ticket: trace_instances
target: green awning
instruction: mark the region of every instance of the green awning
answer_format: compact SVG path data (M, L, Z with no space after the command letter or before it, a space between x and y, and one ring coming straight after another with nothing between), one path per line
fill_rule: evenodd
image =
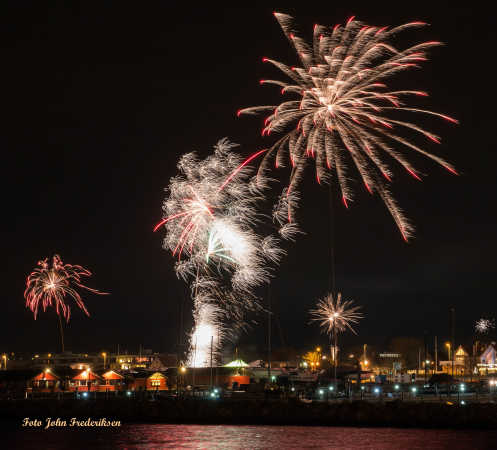
M245 367L249 367L249 365L242 360L241 359L237 359L223 366L224 367L240 368Z

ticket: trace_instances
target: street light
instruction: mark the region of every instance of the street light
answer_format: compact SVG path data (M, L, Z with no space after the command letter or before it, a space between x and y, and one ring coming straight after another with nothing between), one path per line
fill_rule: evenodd
M446 342L445 345L447 347L448 355L448 359L451 360L451 346L450 342Z

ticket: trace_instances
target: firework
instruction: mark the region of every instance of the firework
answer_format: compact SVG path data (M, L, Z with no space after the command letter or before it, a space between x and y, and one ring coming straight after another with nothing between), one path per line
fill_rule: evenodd
M427 92L412 90L390 90L383 81L401 72L414 68L427 59L427 50L442 43L433 41L417 44L404 50L396 49L391 42L393 37L401 31L426 26L424 22L412 22L391 29L367 26L351 17L344 26L338 25L331 29L320 25L314 27L313 42L309 45L292 30L292 18L285 14L275 13L275 17L298 54L301 67L290 67L267 57L262 60L278 67L291 81L261 80L261 84L279 85L282 94L290 93L299 96L296 100L285 101L276 106L258 106L239 110L238 114L255 114L267 111L272 113L265 119L262 135L268 135L272 132L284 134L266 153L260 169L263 173L273 160L276 168L282 166L289 160L292 167L288 192L295 188L303 174L304 165L310 160L315 159L317 183L327 181L331 173L335 172L343 203L346 207L353 197L348 176L349 167L352 163L369 193L377 192L387 207L405 240L412 234L412 228L386 187L384 180L391 181L393 174L384 157L394 160L419 181L419 174L403 153L392 147L394 145L420 154L433 160L456 175L454 167L443 159L425 150L412 139L403 137L402 132L406 130L436 143L441 142L439 137L410 121L395 117L392 113L429 115L454 123L458 122L449 116L421 108L409 106L405 101L411 97L427 97Z
M355 330L353 329L352 325L357 323L364 316L359 312L360 306L353 306L353 301L342 301L341 293L338 293L337 297L335 300L332 294L329 294L318 302L316 309L312 309L310 312L312 319L310 320L319 322L322 330L328 334L343 332L348 329L356 334Z
M190 337L190 349L187 364L192 367L208 367L211 363L211 357L213 362L219 361L220 344L224 336L224 328L221 321L222 312L218 306L205 302L205 298L196 297L195 301L194 316L195 326Z
M490 330L495 328L495 319L490 319L482 318L475 322L475 331L481 334L485 334L489 332Z
M223 138L214 148L214 154L202 160L193 153L184 154L178 165L180 174L171 179L163 209L164 217L155 228L166 227L164 246L178 260L175 267L177 275L191 285L194 304L194 327L190 338L189 363L199 366L206 366L206 351L213 346L214 359L217 363L222 341L233 336L233 331L243 327L243 311L259 308L258 300L253 293L254 289L268 281L270 276L269 265L278 262L285 252L280 247L280 240L272 236L262 236L254 230L262 219L255 206L262 198L261 190L265 183L264 177L253 178L248 164L265 151L258 151L244 161L230 150L236 145ZM226 327L227 322L234 324L229 331Z
M77 289L83 289L96 294L103 295L107 294L85 286L82 282L82 278L92 276L90 271L78 265L64 264L59 255L54 255L50 264L48 258L38 262L38 267L28 276L24 296L26 300L26 307L30 308L36 320L40 302L44 311L50 306L54 306L58 316L62 315L69 322L71 311L69 304L66 303L66 296L71 297L79 308L89 317L89 313Z

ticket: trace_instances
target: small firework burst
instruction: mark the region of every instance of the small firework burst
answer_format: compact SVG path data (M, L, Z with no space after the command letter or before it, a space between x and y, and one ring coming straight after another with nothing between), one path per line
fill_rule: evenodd
M477 320L475 324L475 330L477 333L484 334L488 333L491 330L495 328L495 320L493 319L482 318L478 320Z
M357 324L364 316L359 312L360 306L353 306L353 301L342 301L341 293L338 293L336 300L331 293L327 295L322 299L318 301L316 309L309 310L312 318L311 321L319 322L322 331L328 334L343 332L348 329L355 334L356 333L352 326L353 324Z
M106 293L90 288L82 284L82 278L92 276L90 271L78 265L64 264L59 255L54 255L50 264L48 258L38 262L38 267L28 276L24 296L26 300L26 305L33 313L36 320L40 302L44 311L50 306L55 307L57 315L61 315L69 322L71 311L70 306L66 302L66 296L72 297L78 307L89 317L89 313L78 291L78 288L83 289L95 294L106 295Z

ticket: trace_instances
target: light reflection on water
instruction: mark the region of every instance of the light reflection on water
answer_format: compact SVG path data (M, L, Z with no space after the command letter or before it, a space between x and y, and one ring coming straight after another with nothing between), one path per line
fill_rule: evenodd
M457 430L439 430L372 428L273 426L190 425L136 424L124 425L118 429L87 429L23 430L16 433L16 448L58 449L65 448L73 450L82 448L86 449L105 448L134 449L188 448L193 449L286 449L320 448L335 449L400 449L404 450L419 449L427 450L450 449L488 449L497 447L497 431Z

